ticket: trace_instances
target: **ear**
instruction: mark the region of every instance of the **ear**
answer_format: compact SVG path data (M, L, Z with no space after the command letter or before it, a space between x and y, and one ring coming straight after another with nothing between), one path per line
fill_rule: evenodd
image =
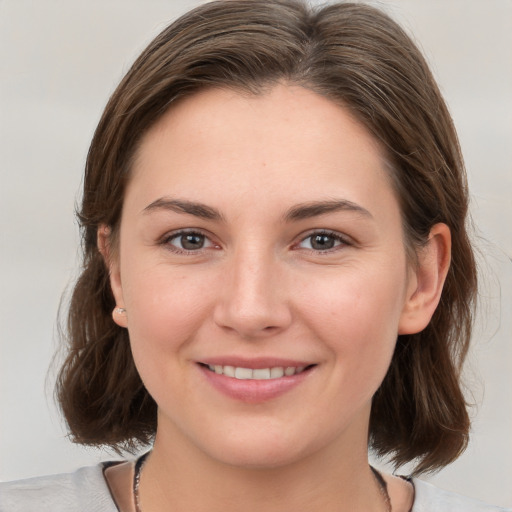
M411 269L410 273L406 299L399 323L398 334L414 334L423 330L430 321L440 300L443 287L450 266L451 254L451 235L449 227L445 224L440 223L432 226L427 244L419 251L417 266Z
M111 228L103 224L98 228L97 235L97 243L99 251L103 257L105 264L109 270L109 276L111 288L116 302L116 307L112 313L113 320L117 325L127 328L127 320L124 302L121 279L119 265L119 260L117 252L112 248L112 241Z

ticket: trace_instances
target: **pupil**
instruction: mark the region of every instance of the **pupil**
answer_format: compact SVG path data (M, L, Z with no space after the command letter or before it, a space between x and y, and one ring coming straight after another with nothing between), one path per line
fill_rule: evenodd
M326 250L331 248L334 247L334 242L335 244L333 237L332 237L328 235L324 235L320 234L321 235L316 235L312 237L311 244L314 249Z
M197 234L186 234L181 236L181 241L182 247L187 250L193 250L202 248L204 244L204 236Z

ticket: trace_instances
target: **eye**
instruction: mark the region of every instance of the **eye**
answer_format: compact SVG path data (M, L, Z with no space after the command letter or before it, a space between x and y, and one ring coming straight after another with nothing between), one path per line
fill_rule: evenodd
M194 231L180 231L182 232L175 233L165 238L164 243L169 245L178 252L193 252L210 247L215 246L210 239L202 233Z
M336 233L321 231L323 232L316 232L311 234L300 242L298 245L298 247L315 251L328 251L333 249L338 246L343 245L348 245L347 241L340 235Z

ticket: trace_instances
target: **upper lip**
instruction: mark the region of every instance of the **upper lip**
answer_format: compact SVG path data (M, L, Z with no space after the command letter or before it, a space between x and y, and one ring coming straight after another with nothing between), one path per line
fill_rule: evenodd
M196 361L199 363L212 366L229 366L252 369L257 369L281 367L305 367L313 365L314 363L310 361L300 361L295 359L291 359L272 357L244 358L233 356L217 356L215 357L209 357Z

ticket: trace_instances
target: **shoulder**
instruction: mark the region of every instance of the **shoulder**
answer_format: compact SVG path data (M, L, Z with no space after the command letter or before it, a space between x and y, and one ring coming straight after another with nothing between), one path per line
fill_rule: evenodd
M0 512L116 512L117 510L103 475L103 465L84 467L72 473L46 476L10 482L0 483Z
M414 505L411 512L512 512L512 509L507 509L489 505L480 501L476 500L448 491L438 488L426 482L412 478L415 490L415 496Z

